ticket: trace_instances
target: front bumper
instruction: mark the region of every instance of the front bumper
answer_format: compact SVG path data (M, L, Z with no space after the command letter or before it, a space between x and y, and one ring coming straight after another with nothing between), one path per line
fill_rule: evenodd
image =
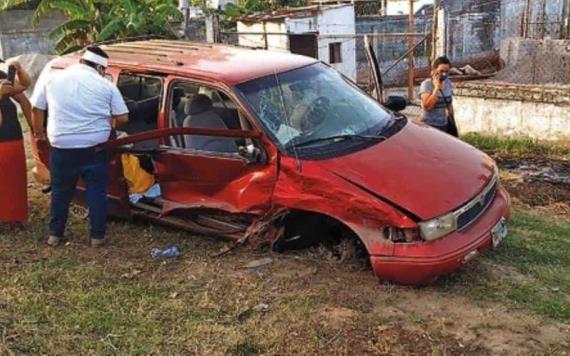
M501 186L497 191L494 201L483 215L479 217L477 221L464 230L456 232L437 240L415 244L394 244L394 252L392 256L371 256L370 260L375 273L380 279L405 284L426 284L432 282L438 277L452 272L459 268L475 256L483 253L493 247L491 231L501 218L510 218L510 199L508 194Z

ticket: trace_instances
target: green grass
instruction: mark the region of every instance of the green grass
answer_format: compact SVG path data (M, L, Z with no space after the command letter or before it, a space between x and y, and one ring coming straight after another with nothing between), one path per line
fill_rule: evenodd
M485 310L501 305L520 314L550 321L570 322L570 222L516 210L510 224L511 232L500 249L474 261L466 268L431 287L418 289L380 284L368 273L321 261L314 264L289 256L273 255L274 263L256 272L238 268L256 258L251 251L240 249L221 259L209 257L225 244L211 239L199 238L175 230L120 221L111 223L110 229L117 238L109 248L101 251L88 249L81 237L85 235L86 224L74 218L71 225L72 245L53 250L45 248L41 242L46 211L38 208L37 203L28 231L0 238L0 354L146 354L150 353L251 355L260 354L306 354L329 353L361 354L376 342L384 353L402 354L416 350L418 340L423 342L421 350L429 353L445 344L456 345L453 329L463 321L448 325L435 322L429 311L434 305L429 298L456 304L458 296L463 303L461 307ZM180 258L169 260L155 260L149 257L151 247L178 244L184 252ZM337 324L326 316L336 308L347 308L355 313L353 317L340 317L347 324ZM406 302L415 300L425 306L426 312L405 312ZM318 265L317 273L285 274L295 270L311 269ZM476 325L478 332L494 334L483 326ZM265 312L254 308L261 303L269 305ZM402 314L385 314L384 310L402 310ZM417 331L417 325L422 325L429 334ZM456 354L455 349L446 349L443 353ZM473 345L474 350L485 345Z
M484 300L507 304L513 307L527 310L542 316L566 323L570 323L570 221L533 214L516 210L510 223L511 233L499 249L489 254L484 263L440 281L439 286L453 292L467 293L473 300Z
M475 133L470 133L460 137L466 142L482 150L495 150L504 153L508 153L520 155L525 155L529 154L538 155L548 155L557 156L570 154L570 146L566 145L557 145L541 142L528 138L510 138L486 135Z

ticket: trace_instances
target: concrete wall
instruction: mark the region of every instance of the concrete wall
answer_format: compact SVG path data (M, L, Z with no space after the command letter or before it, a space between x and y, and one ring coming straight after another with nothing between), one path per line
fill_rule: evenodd
M356 51L356 39L343 36L335 37L334 34L341 34L354 35L356 31L355 26L355 15L353 6L352 5L321 12L318 16L317 20L319 33L331 34L331 36L318 36L318 55L319 59L330 64L329 52L329 44L334 43L341 43L341 56L342 62L331 64L336 69L352 80L356 81L357 74Z
M545 141L569 142L570 138L570 86L557 88L549 88L530 86L499 84L484 82L477 83L473 82L457 85L454 106L456 113L456 119L461 133L475 132L508 137L525 137Z
M523 84L536 84L540 85L553 84L570 84L570 40L537 40L517 38L511 38L503 41L500 52L501 58L505 64L505 69L498 73L493 80L496 81Z
M452 61L463 62L475 57L479 58L492 53L499 48L500 40L499 22L500 6L499 2L494 2L475 0L455 0L442 2L446 18L439 20L447 26L440 26L443 46L442 53L450 57ZM408 16L363 16L356 19L357 33L408 33ZM389 67L408 50L408 41L406 37L378 37L374 39L374 46L380 63L380 67L384 69ZM415 32L427 33L432 31L432 9L421 14L415 14ZM384 79L389 84L399 81L407 70L408 66L406 60L397 65ZM424 67L428 65L428 56L431 52L431 45L427 43L416 51L415 67ZM364 52L364 44L361 40L357 45L357 62L360 70L365 70L368 66Z
M27 53L49 53L53 48L53 44L47 37L50 31L65 21L64 17L60 13L54 12L50 13L44 17L37 28L32 28L31 23L33 15L33 11L29 10L14 10L12 11L0 12L0 57L4 58L8 58Z
M564 0L533 0L529 2L531 6L530 21L528 37L533 38L537 38L550 37L556 39L560 38L560 34L563 18ZM501 12L500 33L502 38L514 37L521 36L521 24L524 14L526 4L526 0L514 0L504 1L501 2ZM544 25L540 24L544 21Z
M282 21L270 21L266 22L248 23L237 22L237 32L249 32L254 34L238 35L238 44L242 46L257 48L264 48L267 43L267 50L278 51L282 51L289 52L289 44L286 24ZM266 36L262 33L271 33ZM272 33L280 33L278 34L270 34Z
M344 36L345 35L355 35L355 17L353 5L349 5L328 9L323 9L312 16L283 18L263 22L247 23L237 21L237 32L248 32L256 34L240 34L237 39L240 45L257 48L265 48L266 40L263 33L267 33L267 49L277 51L289 51L289 39L286 34L320 33L327 35L317 37L318 51L318 59L330 64L329 53L329 43L341 42L341 54L342 62L331 64L335 68L349 78L356 80L357 67L356 60L356 39Z

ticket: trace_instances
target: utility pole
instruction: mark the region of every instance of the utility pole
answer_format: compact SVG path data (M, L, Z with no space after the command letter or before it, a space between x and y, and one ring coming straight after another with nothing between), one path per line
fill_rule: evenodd
M411 102L414 97L414 50L413 52L414 44L414 36L410 35L415 32L414 17L414 0L408 0L409 4L408 29L408 49L410 52L408 56L408 101Z
M190 9L188 0L179 0L179 9L182 13L183 17L183 21L184 33L186 35L189 24L189 13Z
M438 17L440 2L440 0L434 0L433 3L433 7L432 30L432 36L431 40L432 46L432 51L430 61L430 68L431 66L431 62L433 62L436 58L438 54L437 51L437 43L438 37L437 37L439 22L438 24L439 19Z

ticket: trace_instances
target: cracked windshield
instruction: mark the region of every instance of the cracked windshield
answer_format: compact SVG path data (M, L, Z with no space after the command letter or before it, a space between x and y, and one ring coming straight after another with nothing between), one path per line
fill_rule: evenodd
M348 83L335 71L321 64L316 64L307 67L251 81L238 86L265 125L280 144L286 147L295 146L317 146L329 144L337 139L364 135L372 137L378 136L391 119L391 115L372 99Z

